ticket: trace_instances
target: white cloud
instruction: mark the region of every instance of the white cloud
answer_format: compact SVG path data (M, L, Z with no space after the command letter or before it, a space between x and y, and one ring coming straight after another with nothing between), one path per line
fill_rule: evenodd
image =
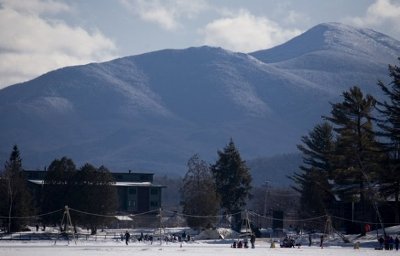
M262 49L266 49L284 42L301 33L301 31L297 29L285 29L275 22L264 17L258 17L253 15L246 10L240 10L238 14L215 20L205 26L205 28L200 31L204 36L204 43L213 46L218 46L235 51L248 52Z
M101 61L113 58L116 48L113 42L98 31L89 32L80 27L71 27L61 21L49 20L39 15L45 13L55 13L69 10L68 6L54 1L38 1L40 0L28 1L28 5L16 4L20 1L6 1L2 0L0 6L0 88L19 82L26 81L50 70L70 65L82 64L94 61Z
M362 27L373 27L373 28L377 27L381 30L386 30L391 31L389 30L400 32L399 24L400 18L400 2L396 2L389 0L377 0L367 8L366 14L362 17L358 17L346 18L345 21L351 24ZM380 26L384 26L384 29L381 29Z
M40 14L45 13L56 13L70 10L69 6L63 3L54 1L52 0L34 0L24 1L6 0L2 0L1 3L2 6L20 12Z
M141 19L148 22L154 23L167 30L174 30L179 28L183 26L180 20L184 18L190 19L198 15L202 11L208 8L207 3L203 0L193 0L189 1L185 0L171 0L167 1L153 0L120 0L123 5L133 12L133 14L137 16Z

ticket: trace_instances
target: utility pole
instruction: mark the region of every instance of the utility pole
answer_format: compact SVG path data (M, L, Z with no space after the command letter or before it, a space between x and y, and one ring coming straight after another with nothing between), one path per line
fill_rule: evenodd
M162 228L162 208L159 208L159 217L160 215L159 222L159 233L160 247L162 244L162 240L161 236Z
M13 200L13 196L11 182L11 174L10 172L7 178L8 182L8 190L10 197L9 215L8 218L9 216L8 229L8 233L12 234L11 233L11 218L12 210Z
M245 212L246 222L246 233L250 233L248 232L252 233L251 229L250 222L248 214L248 210L246 208Z
M61 222L61 227L65 226L64 231L66 234L67 236L68 225L72 228L73 226L69 210L69 208L66 204L63 216ZM77 241L76 243L75 231L73 229L72 234L73 238L76 245ZM68 242L69 244L69 239ZM56 241L55 242L56 244Z
M267 205L268 189L269 182L270 181L266 180L264 186L265 186L265 190L264 205L264 210L263 217L264 215L265 224L266 226L266 221L267 209Z

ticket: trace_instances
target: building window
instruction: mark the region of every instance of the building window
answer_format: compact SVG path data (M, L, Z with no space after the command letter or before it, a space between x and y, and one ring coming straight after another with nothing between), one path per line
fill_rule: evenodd
M136 206L136 201L132 200L129 200L128 203L128 208L135 208Z
M128 192L129 190L129 194L136 194L136 188L129 188Z
M158 201L151 201L150 204L151 207L158 207L159 206Z

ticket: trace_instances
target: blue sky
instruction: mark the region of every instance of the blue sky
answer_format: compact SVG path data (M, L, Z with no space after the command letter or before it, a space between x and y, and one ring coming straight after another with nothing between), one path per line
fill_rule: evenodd
M104 61L119 57L138 54L168 48L178 49L203 45L219 46L234 51L247 52L270 48L286 41L320 23L327 22L340 22L359 27L368 27L400 40L400 1L396 0L251 0L244 1L232 0L62 0L0 0L0 88L19 82L26 81L51 70L66 66Z

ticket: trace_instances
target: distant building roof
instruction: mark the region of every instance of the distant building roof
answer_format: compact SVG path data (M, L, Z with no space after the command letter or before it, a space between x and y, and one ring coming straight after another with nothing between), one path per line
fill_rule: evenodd
M130 171L125 173L121 172L110 172L116 182L153 182L153 178L154 174L152 173L142 173L144 172L139 173ZM41 170L24 170L24 172L29 180L42 180L45 178L47 171Z
M150 182L116 182L112 185L117 186L134 187L160 187L164 188L166 186L162 185L159 185L153 184ZM29 179L28 181L35 184L39 185L43 185L44 184L44 180L37 180Z

